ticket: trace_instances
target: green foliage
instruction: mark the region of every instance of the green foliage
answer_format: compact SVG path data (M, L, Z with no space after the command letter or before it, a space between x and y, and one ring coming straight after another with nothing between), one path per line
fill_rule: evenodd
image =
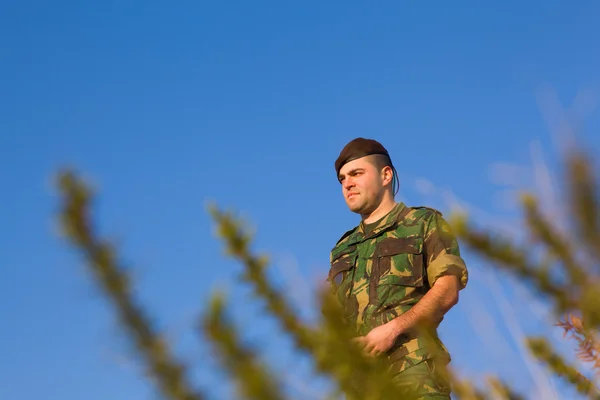
M554 305L557 321L568 315L559 325L577 341L579 359L592 363L594 368L600 368L600 346L596 336L600 323L600 280L598 275L600 262L600 230L598 201L594 177L589 163L582 154L574 154L568 159L567 182L573 225L566 235L542 215L537 199L529 194L522 199L526 225L533 240L542 250L534 253L531 242L522 246L483 230L476 229L466 216L458 215L450 220L461 241L493 264L529 282L537 293ZM291 338L297 350L311 357L317 373L332 380L335 388L328 398L335 398L342 394L348 399L410 399L412 394L393 385L385 359L365 356L353 341L350 331L344 324L340 308L326 288L319 291L323 318L315 327L302 323L284 295L276 290L264 273L269 260L250 251L252 240L241 222L230 213L211 205L209 210L228 254L244 266L243 282L251 287L255 296L277 320L282 328ZM91 195L85 184L72 171L60 174L59 185L63 197L60 218L62 228L72 245L81 252L89 269L111 303L132 343L145 362L147 371L154 381L163 398L177 400L197 400L207 398L188 381L186 368L171 352L168 345L153 329L146 311L133 300L127 271L120 265L113 247L98 237L91 223L90 208ZM227 319L224 298L217 294L204 312L199 326L210 340L223 367L237 386L240 399L286 399L277 374L259 361L254 351L243 344L235 326ZM572 384L575 389L591 398L600 399L596 385L573 366L568 365L544 338L528 338L527 343L533 354L555 375ZM440 366L439 371L452 382L455 397L461 399L522 399L504 382L491 378L486 390L458 377L454 370Z
M200 400L204 398L201 394L194 392L185 378L185 369L170 353L168 346L153 330L145 311L132 298L128 276L124 268L118 264L116 255L111 245L97 237L94 231L89 214L90 192L73 174L68 172L60 175L59 188L65 196L60 217L61 226L65 235L81 252L98 283L112 302L124 328L131 337L137 350L147 363L147 371L157 382L159 389L165 398L176 400Z
M567 172L565 182L566 201L572 226L566 227L566 233L561 233L559 229L550 219L543 216L537 198L527 193L522 199L525 221L533 242L519 246L505 238L501 238L474 227L465 216L457 215L451 221L462 242L495 265L529 282L540 295L553 305L557 321L567 314L566 321L557 324L579 335L579 351L577 355L581 360L593 363L594 368L600 367L598 332L600 325L600 240L599 207L596 178L591 171L591 163L582 152L572 152L567 159ZM534 355L549 368L553 374L572 384L577 391L591 398L600 399L598 388L573 366L569 366L544 338L527 338L527 345ZM536 259L535 254L543 255ZM541 249L533 248L537 244Z
M204 319L203 326L209 337L214 343L221 357L222 363L230 374L236 379L244 398L259 400L274 400L283 398L282 391L278 384L266 368L258 362L256 356L251 349L248 349L241 345L241 341L234 327L225 319L223 299L219 296L214 296L208 313Z

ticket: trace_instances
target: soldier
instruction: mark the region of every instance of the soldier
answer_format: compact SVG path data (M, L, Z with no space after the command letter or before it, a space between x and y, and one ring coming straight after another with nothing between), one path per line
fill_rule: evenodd
M403 387L417 388L420 396L430 399L450 399L450 386L436 374L435 362L450 363L450 355L437 335L437 328L445 313L458 302L459 291L466 287L468 277L467 268L460 255L458 243L440 212L429 207L409 207L395 200L398 182L395 168L386 149L376 140L357 138L345 145L334 164L347 207L361 216L360 224L343 235L332 250L330 256L331 266L328 279L332 282L336 296L345 309L348 320L356 330L357 338L367 354L388 357L396 382ZM427 332L433 337L435 346L425 348L423 335L417 334L417 326L429 326Z

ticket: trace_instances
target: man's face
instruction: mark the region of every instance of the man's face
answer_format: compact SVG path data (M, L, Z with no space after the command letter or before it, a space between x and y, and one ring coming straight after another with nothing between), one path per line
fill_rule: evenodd
M376 209L381 201L385 189L383 177L383 172L378 170L373 164L369 162L367 156L347 163L340 169L339 179L341 183L343 195L346 203L351 211L360 214L367 214Z

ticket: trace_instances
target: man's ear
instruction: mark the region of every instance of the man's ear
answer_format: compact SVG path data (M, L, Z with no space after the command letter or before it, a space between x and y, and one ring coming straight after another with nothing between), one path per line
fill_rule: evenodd
M388 184L391 184L393 180L393 171L391 167L387 166L386 166L382 169L381 173L383 184L384 186Z

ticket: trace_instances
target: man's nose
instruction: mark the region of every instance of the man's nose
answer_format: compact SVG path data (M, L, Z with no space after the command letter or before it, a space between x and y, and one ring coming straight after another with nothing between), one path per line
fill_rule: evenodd
M349 189L353 187L354 185L353 180L350 178L348 177L344 179L343 184L345 189Z

